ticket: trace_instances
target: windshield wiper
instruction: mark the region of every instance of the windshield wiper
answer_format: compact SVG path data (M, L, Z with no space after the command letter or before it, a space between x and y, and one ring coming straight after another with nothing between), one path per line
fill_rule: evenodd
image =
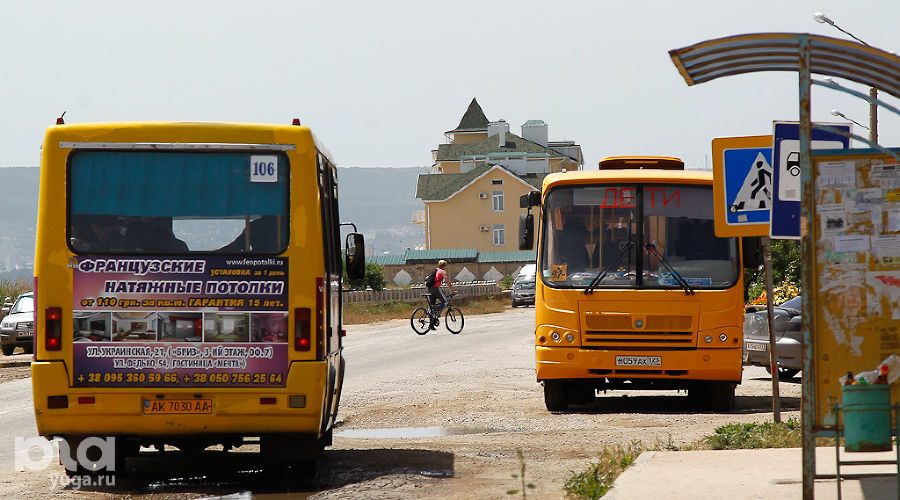
M647 243L644 247L646 251L658 259L659 263L668 271L669 271L684 290L686 295L692 295L695 293L691 286L687 282L669 263L661 254L654 243Z
M592 294L594 290L611 271L619 266L622 260L628 253L634 244L632 241L628 241L619 251L616 255L612 263L604 268L591 282L585 289L583 293L586 295Z

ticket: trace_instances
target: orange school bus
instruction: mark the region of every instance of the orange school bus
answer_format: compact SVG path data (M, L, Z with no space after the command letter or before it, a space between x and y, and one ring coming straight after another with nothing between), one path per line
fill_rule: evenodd
M522 197L522 208L530 208L520 227L520 245L524 250L533 246L534 222L531 207L540 206L540 232L537 239L536 340L536 379L543 384L546 408L552 411L566 410L570 404L584 404L595 398L595 390L626 389L686 389L693 402L721 410L733 408L735 386L741 381L744 290L740 245L737 238L717 238L714 233L712 172L684 170L683 162L677 158L621 157L602 159L599 171L582 171L547 175L541 190Z
M32 374L36 422L39 435L65 438L72 452L88 437L114 438L117 469L142 446L173 445L184 451L200 451L211 445L238 446L246 442L259 442L264 457L286 462L311 461L330 442L343 380L341 305L342 251L350 276L361 276L364 266L362 235L350 232L345 249L341 249L335 164L307 127L296 125L209 123L127 123L59 124L48 129L43 143L35 267L35 351ZM79 473L91 467L79 462Z

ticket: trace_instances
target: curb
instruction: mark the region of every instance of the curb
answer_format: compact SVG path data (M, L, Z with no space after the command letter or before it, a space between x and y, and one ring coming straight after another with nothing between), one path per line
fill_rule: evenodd
M0 362L0 368L30 366L31 362L30 360L28 361L18 361Z

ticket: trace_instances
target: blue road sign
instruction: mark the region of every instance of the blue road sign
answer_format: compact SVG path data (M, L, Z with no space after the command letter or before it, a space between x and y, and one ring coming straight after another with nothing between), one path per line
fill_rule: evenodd
M769 232L769 208L771 204L772 183L771 150L773 135L753 136L717 138L712 139L713 191L715 231L718 237L740 237L767 236Z
M769 223L772 193L772 177L771 146L753 148L727 149L723 152L725 169L725 199L728 210L727 215L727 224Z
M800 239L801 188L800 175L799 122L774 122L772 161L774 186L770 228L770 237L777 239ZM832 132L820 130L813 127L811 131L811 149L848 149L850 141L849 137ZM851 126L847 124L837 124L827 123L829 127L836 128L851 133Z

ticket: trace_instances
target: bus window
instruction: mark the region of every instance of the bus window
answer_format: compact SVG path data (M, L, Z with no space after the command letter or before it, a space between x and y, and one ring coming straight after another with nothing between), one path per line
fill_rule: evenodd
M196 153L148 151L78 151L70 155L70 212L69 237L70 247L76 254L159 254L207 252L267 254L281 253L286 247L288 230L287 193L289 162L283 153L275 155L277 166L271 177L261 181L254 180L247 165L251 163L251 153L236 152Z
M694 287L720 288L733 285L737 279L739 266L736 240L715 238L712 214L708 208L712 203L712 190L704 187L669 185L639 185L570 186L554 189L547 196L544 211L547 217L545 247L541 257L542 275L550 286L563 288L583 287L603 273L599 286L610 285L642 288L679 287L666 266L671 266ZM648 251L647 245L654 247L655 251Z

